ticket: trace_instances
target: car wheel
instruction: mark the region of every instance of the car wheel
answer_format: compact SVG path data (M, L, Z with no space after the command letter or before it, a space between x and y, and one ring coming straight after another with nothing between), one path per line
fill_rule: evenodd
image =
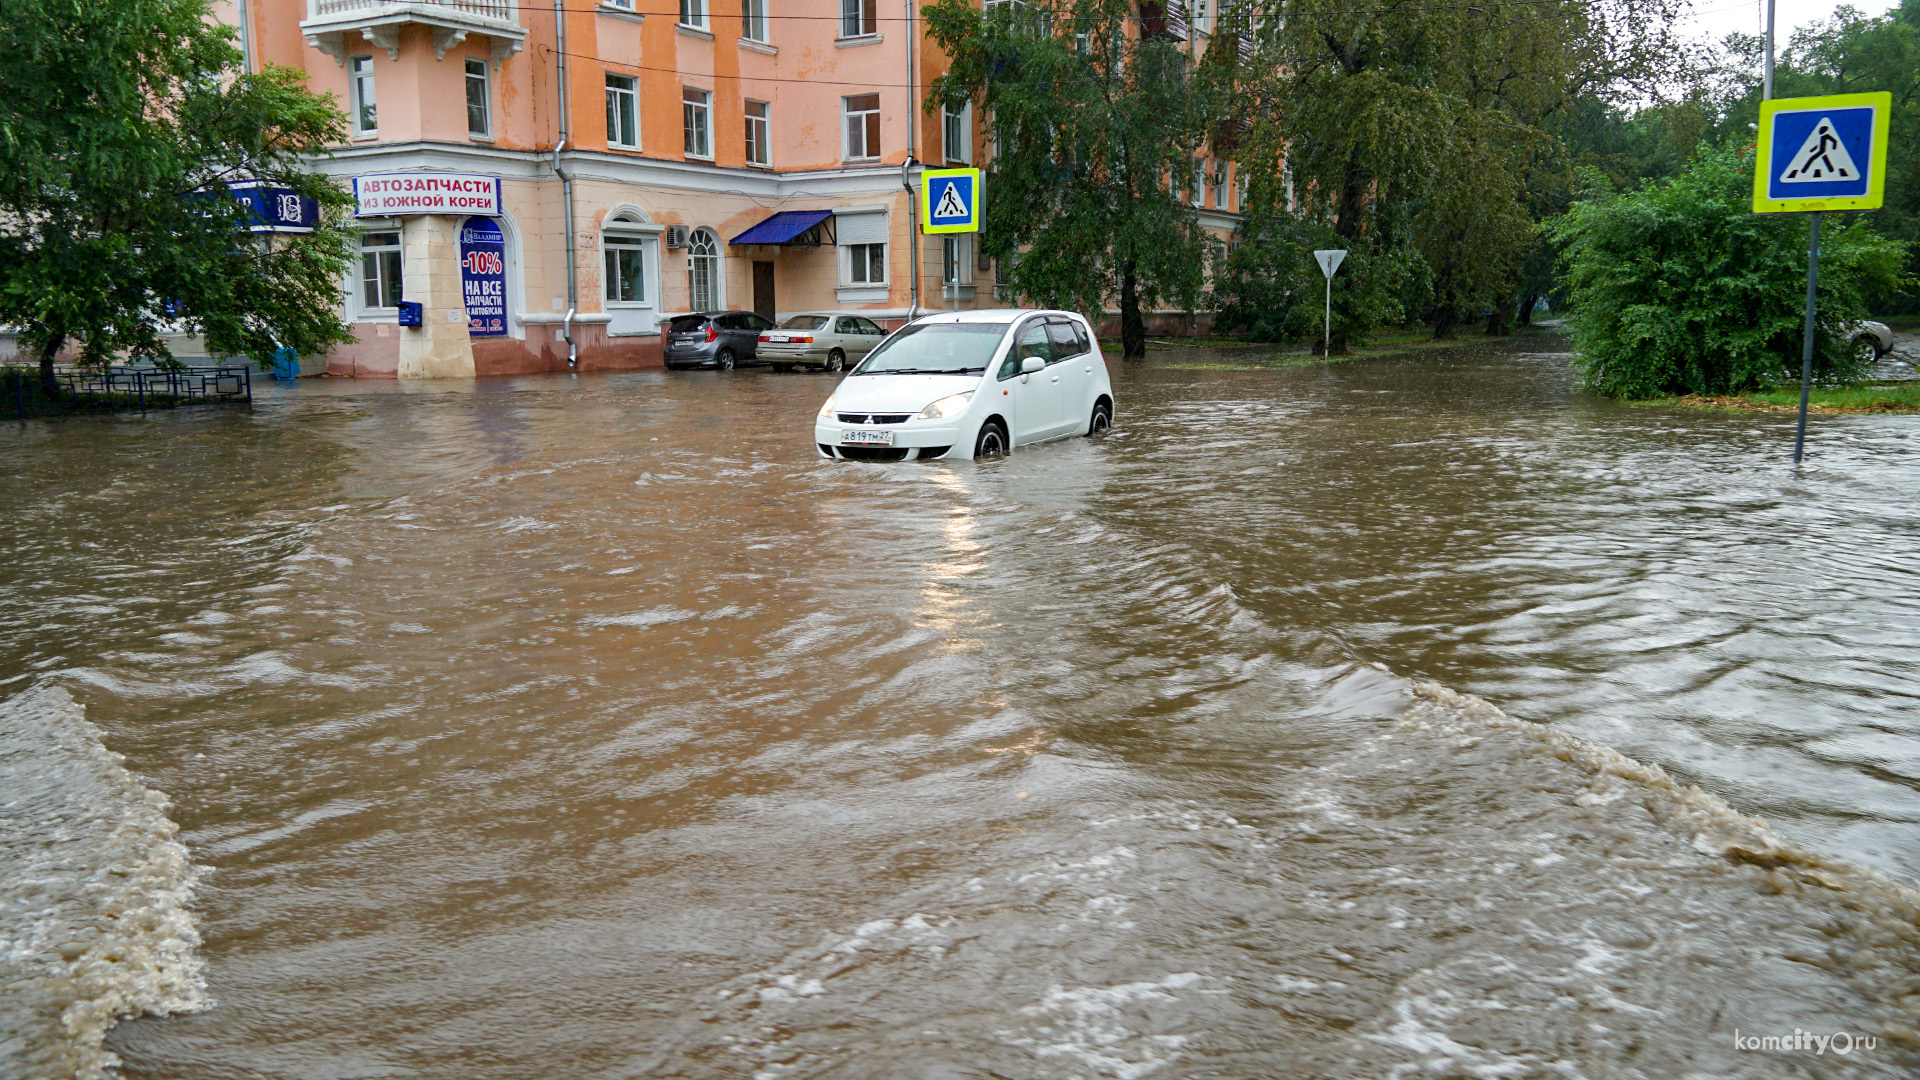
M982 427L977 437L974 456L978 458L1003 456L1008 453L1009 442L1006 428L997 420L989 420Z
M1103 434L1110 430L1112 421L1112 415L1111 404L1103 400L1095 404L1089 423L1088 436L1095 436Z
M724 371L734 369L736 364L735 356L732 350L722 348L715 358L716 369Z
M1877 363L1880 357L1880 351L1877 341L1868 335L1862 335L1853 339L1851 343L1851 353L1855 362L1864 366Z
M829 372L839 372L844 370L846 366L846 359L843 351L837 348L831 350L826 358L825 370Z

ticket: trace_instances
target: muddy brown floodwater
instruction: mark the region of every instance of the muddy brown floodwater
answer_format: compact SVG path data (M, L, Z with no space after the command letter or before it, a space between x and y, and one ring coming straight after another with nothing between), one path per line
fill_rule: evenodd
M1173 348L1116 371L1118 429L985 463L830 464L808 442L829 376L631 374L418 386L332 380L266 388L253 409L0 425L0 935L0 1074L38 1079L95 1074L116 1054L126 1078L452 1078L1901 1077L1920 1065L1920 947L1911 882L1920 872L1920 426L1907 417L1819 418L1803 473L1787 464L1791 418L1621 408L1579 395L1563 355L1538 342L1316 368L1234 370L1237 354Z

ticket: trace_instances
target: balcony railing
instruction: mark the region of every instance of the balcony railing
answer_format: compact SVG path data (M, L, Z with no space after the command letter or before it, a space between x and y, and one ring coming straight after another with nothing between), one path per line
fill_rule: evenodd
M477 33L490 41L494 64L521 50L527 31L516 22L517 3L512 0L307 0L307 19L300 24L307 43L344 63L351 39L361 39L387 51L391 60L399 57L399 27L410 22L430 27L437 59L443 59L447 51Z

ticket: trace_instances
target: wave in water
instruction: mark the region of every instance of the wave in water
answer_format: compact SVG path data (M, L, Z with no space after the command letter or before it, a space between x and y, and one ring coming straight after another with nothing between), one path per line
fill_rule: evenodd
M163 1015L208 1005L195 948L199 940L190 908L197 873L167 814L168 798L148 788L122 766L122 756L107 749L81 707L62 689L41 687L0 703L0 905L0 1073L21 1080L92 1080L106 1076L118 1059L102 1045L105 1034L120 1018L146 1013Z

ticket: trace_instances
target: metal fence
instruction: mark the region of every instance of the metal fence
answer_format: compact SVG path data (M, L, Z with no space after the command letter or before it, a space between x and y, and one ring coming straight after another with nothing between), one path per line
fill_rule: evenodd
M26 416L88 411L142 411L196 404L224 403L251 404L251 365L176 368L172 369L116 366L102 368L56 367L51 388L42 379L38 367L0 369L0 415Z

